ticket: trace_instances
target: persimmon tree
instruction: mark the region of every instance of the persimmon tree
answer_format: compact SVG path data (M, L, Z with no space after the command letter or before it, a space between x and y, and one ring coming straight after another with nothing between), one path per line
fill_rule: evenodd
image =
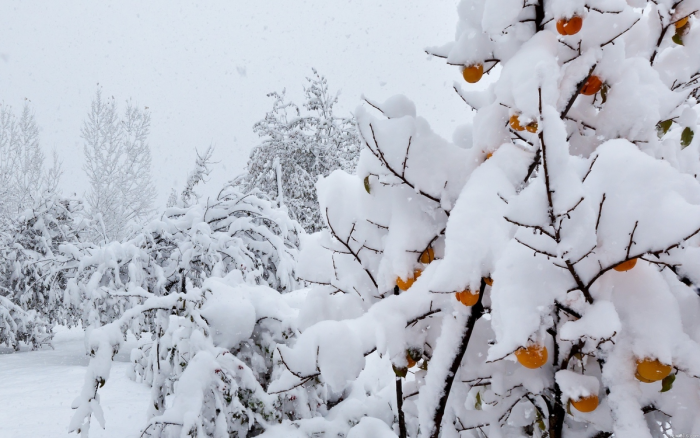
M458 96L475 111L471 141L462 149L436 136L407 99L397 96L384 103L369 101L355 113L364 146L355 176L338 170L317 184L319 201L328 229L303 239L298 272L314 286L300 315L301 334L292 345L277 347L284 368L273 386L291 391L322 386L331 397L325 421L298 419L294 424L305 433L351 433L364 415L381 419L400 436L600 438L666 437L700 432L700 349L698 275L700 232L700 159L697 121L700 60L699 0L649 1L461 0L455 41L426 51L459 68L464 80L454 84ZM392 414L368 408L378 399L391 406ZM493 75L486 89L473 85Z

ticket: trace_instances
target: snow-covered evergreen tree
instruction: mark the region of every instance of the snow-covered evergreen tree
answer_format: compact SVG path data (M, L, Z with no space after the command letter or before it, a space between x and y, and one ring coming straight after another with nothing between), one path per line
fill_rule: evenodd
M307 238L300 256L299 276L318 285L306 300L309 311L294 345L277 347L287 369L277 380L290 391L319 383L341 397L324 417L297 420L284 431L271 427L263 437L315 435L444 437L653 438L700 433L700 357L698 252L700 245L700 142L697 133L700 26L694 14L700 9L698 0L663 1L461 0L455 41L427 51L459 67L466 83L478 83L486 72L498 75L494 83L481 92L456 82L457 94L476 111L469 148L462 149L437 137L407 99L400 96L355 112L364 145L356 176L337 171L318 183L320 204L328 229Z
M85 167L90 183L90 190L87 196L87 202L93 215L99 218L99 225L94 239L103 242L122 239L130 235L130 227L137 226L150 216L155 195L155 189L152 183L150 171L151 163L150 147L147 142L150 131L150 115L147 110L140 110L131 101L127 102L124 115L120 117L115 98L103 98L101 89L98 88L89 113L81 132L84 141Z
M305 93L304 114L295 103L286 101L285 92L268 94L274 99L272 110L266 114L264 119L255 124L254 130L264 141L251 152L246 172L237 182L245 191L258 189L287 207L293 219L297 220L307 232L317 231L323 226L315 188L315 184L319 176L326 176L335 169L342 169L349 172L354 171L360 146L352 118L335 116L334 108L339 96L330 92L325 78L313 69L313 76L309 78Z

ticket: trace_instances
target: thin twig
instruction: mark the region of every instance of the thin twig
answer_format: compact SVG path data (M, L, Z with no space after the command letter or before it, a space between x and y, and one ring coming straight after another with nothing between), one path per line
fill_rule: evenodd
M535 248L530 245L523 242L516 237L515 240L522 245L532 250L536 253L538 253L546 256L550 258L557 258L557 256L548 252L541 250Z
M367 274L375 287L378 288L378 284L369 270L365 268L360 258L358 253L354 252L350 246L349 243L350 236L348 236L348 242L343 241L338 235L335 231L333 227L329 218L328 212L328 208L325 209L326 217L328 225L332 235L342 244L355 259L358 263L364 270ZM353 231L355 225L353 223Z
M640 21L640 18L638 18L631 26L610 40L604 43L600 46L601 48L607 45L612 43L618 38L630 30L636 23Z
M590 166L583 179L582 178L582 183L585 182L585 181L591 172L593 168L593 167L597 160L599 156L600 155L596 155L593 160Z
M606 195L604 192L599 208L598 216L597 218L595 230L598 231L599 226L602 214L602 211L603 205L606 199Z
M634 235L636 231L638 224L639 221L636 221L633 229L630 235L630 239L629 243L627 247L626 254L626 258L629 258L631 247L635 242L633 241Z

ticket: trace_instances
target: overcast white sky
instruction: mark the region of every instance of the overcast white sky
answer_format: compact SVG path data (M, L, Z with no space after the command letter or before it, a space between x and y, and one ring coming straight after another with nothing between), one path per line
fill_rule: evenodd
M304 80L314 66L328 78L331 89L342 89L340 110L347 114L359 104L362 93L379 101L399 92L415 100L419 110L444 137L451 138L453 128L472 117L452 89L452 82L460 77L457 69L425 55L422 48L448 41L454 34L457 0L249 0L187 1L165 0L76 1L2 0L0 4L0 100L19 109L25 98L30 99L41 128L41 142L47 154L56 147L65 169L63 185L65 193L83 194L86 190L80 129L98 82L105 93L121 102L131 98L152 112L153 175L159 192L158 208L163 207L171 186L180 190L195 157L195 148L202 150L212 142L216 148L215 159L219 161L207 189L212 193L243 170L251 147L259 142L251 127L271 106L265 94L285 87L293 98L301 97Z

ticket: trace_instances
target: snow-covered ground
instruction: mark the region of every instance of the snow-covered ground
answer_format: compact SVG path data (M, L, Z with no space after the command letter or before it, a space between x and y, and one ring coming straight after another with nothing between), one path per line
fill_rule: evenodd
M58 327L53 343L54 349L46 347L38 351L22 351L14 354L7 348L0 349L0 438L52 438L77 436L66 432L72 415L71 403L81 390L88 358L84 353L82 330ZM129 366L127 357L132 345L127 345L115 359L110 379L100 392L106 420L106 429L102 430L94 420L89 434L93 438L124 438L139 437L141 426L145 423L149 392L149 387L130 380L126 374Z

